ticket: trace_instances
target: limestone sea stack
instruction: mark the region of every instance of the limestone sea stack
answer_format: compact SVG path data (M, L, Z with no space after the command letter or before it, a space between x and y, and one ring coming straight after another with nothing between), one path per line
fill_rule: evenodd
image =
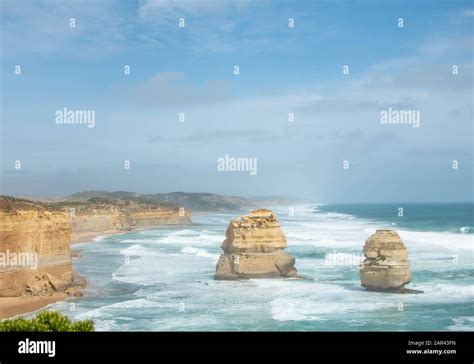
M219 280L233 280L251 278L269 278L290 277L299 278L295 265L295 258L283 251L287 246L287 242L276 215L269 209L258 209L249 214L237 218L231 221L226 232L226 238L221 246L224 251L217 264L215 278Z
M408 252L403 242L398 234L395 230L376 230L375 234L371 235L367 240L363 249L365 259L360 270L361 285L369 290L404 293L414 293L419 291L410 290L403 287L410 282L411 277L408 258Z

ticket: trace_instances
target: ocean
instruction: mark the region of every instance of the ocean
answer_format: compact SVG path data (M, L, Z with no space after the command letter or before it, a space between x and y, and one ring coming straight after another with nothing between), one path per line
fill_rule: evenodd
M93 319L98 331L376 331L439 331L460 330L474 331L474 203L447 204L407 204L309 205L271 208L277 213L288 241L287 252L295 256L297 270L306 279L255 279L240 281L214 281L213 276L228 223L240 213L212 213L193 216L194 226L152 229L96 238L91 242L73 245L73 250L82 252L83 257L73 259L75 270L89 280L85 296L69 302L57 303L47 308L58 309L74 319ZM369 292L360 286L358 265L363 257L361 253L365 241L375 230L392 228L397 230L408 249L412 279L409 288L423 290L423 294L402 294ZM399 207L403 207L403 216L399 216Z

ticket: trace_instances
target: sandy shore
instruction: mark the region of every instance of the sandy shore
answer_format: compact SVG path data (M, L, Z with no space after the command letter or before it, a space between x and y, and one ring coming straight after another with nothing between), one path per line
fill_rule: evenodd
M188 224L184 224L164 225L152 225L146 226L134 227L128 230L110 230L98 232L76 233L72 233L71 238L71 244L83 243L92 241L95 238L99 236L117 235L124 234L135 231L141 231L145 230L165 228L176 227L184 228L188 226L195 226L195 223Z
M80 243L89 242L95 238L99 236L113 235L117 234L121 234L129 232L130 231L118 230L106 230L108 231L98 232L76 233L72 233L71 238L71 244L75 244Z
M19 315L35 311L48 305L64 299L67 297L67 293L56 293L50 296L21 297L0 297L0 319L10 318Z

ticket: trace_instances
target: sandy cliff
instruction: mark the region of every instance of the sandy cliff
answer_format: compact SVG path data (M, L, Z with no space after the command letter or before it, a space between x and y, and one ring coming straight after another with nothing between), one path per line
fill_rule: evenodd
M72 230L72 237L73 241L80 237L81 235L91 233L99 233L126 231L138 228L169 225L174 225L191 224L190 211L175 205L166 206L140 203L129 201L115 201L113 202L92 202L85 204L80 203L76 204L64 205L63 208L69 211Z
M177 205L129 199L90 199L86 201L64 201L52 203L44 203L0 195L0 297L29 296L45 296L60 292L79 295L77 286L85 285L74 276L71 261L70 245L71 240L84 235L126 231L136 228L168 225L187 224L191 223L189 211Z
M287 242L277 218L272 211L265 209L259 209L231 221L226 232L226 238L221 246L224 251L217 264L215 278L222 280L231 280L245 278L299 277L294 267L295 259L282 250L287 247Z
M69 248L71 232L68 214L61 211L50 210L45 204L3 196L0 196L0 296L45 295L66 290L74 279Z

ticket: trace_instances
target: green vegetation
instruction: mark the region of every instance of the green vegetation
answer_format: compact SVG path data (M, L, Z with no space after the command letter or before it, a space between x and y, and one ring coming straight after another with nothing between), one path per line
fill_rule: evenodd
M96 204L113 204L117 202L116 199L103 197L95 197L93 198L89 198L87 201L87 203Z
M131 202L141 204L173 208L177 208L182 206L193 211L229 211L240 210L245 207L253 206L252 202L247 199L238 197L217 195L208 193L191 193L179 192L151 194L141 194L133 192L121 191L112 192L100 191L84 191L69 196L64 203L68 203L74 201L80 201L85 204L98 203L112 203L125 205L129 205Z
M67 317L58 312L52 311L43 311L34 318L30 319L18 318L10 319L0 322L0 332L89 332L94 331L94 325L92 320L88 320L73 322Z

